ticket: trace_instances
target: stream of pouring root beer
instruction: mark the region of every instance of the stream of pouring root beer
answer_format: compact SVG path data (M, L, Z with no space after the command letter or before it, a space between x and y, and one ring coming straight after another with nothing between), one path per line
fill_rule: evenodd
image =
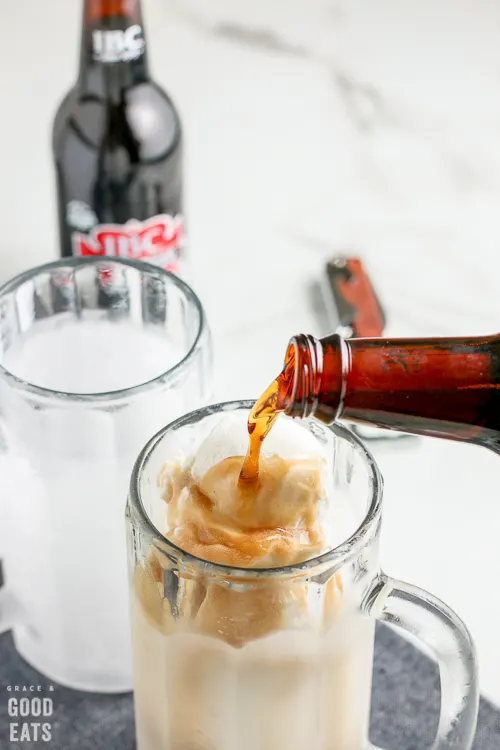
M291 396L295 372L295 355L293 349L289 347L282 372L261 395L254 405L249 415L248 420L249 445L239 477L239 484L245 484L256 483L259 475L259 462L262 443L274 424L280 412L284 411Z

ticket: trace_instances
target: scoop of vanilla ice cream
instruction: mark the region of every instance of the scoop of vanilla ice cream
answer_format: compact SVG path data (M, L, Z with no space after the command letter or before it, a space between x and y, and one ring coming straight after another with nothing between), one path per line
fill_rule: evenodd
M222 415L204 438L188 452L178 455L163 467L158 483L168 507L167 515L170 538L183 548L202 558L222 564L252 566L291 564L317 555L347 540L360 524L348 494L334 481L337 452L332 440L325 445L300 422L279 416L262 445L258 485L246 485L238 482L243 460L248 448L247 412L239 411ZM210 501L210 507L200 501L196 488Z
M234 456L245 456L248 448L247 412L239 411L227 415L220 421L201 443L197 451L192 468L192 475L196 481L200 481L211 468L225 459ZM284 459L323 459L324 455L318 440L306 429L298 423L290 419L278 418L276 422L263 442L261 453L262 457L277 455Z
M302 545L309 546L311 555L319 551L316 521L320 505L326 501L326 483L327 463L320 444L315 437L300 425L286 418L278 419L263 444L260 460L258 484L249 486L238 482L242 464L248 445L247 415L242 412L225 416L202 442L195 455L191 475L204 496L209 498L214 515L211 520L214 525L217 518L230 525L230 529L218 528L217 539L224 538L227 545L232 548L235 540L230 537L236 527L240 538L242 533L260 529L277 530L276 539L284 556L284 562L303 555ZM273 544L273 554L278 554L278 548ZM249 544L249 536L244 545Z
M196 483L204 495L211 500L213 509L223 517L234 523L242 530L247 530L263 528L274 529L284 528L291 529L306 528L312 525L317 515L318 506L324 495L326 465L322 459L295 459L287 461L280 456L260 457L259 483L255 486L239 485L238 480L242 463L241 459L225 459L215 467L206 472Z

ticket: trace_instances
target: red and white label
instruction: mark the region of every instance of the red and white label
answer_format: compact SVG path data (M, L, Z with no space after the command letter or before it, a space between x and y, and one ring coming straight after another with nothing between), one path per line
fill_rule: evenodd
M170 271L177 272L179 250L183 236L183 223L180 214L174 217L163 213L144 221L130 220L125 225L107 224L99 225L86 235L80 232L73 232L72 236L73 250L74 255L84 257L94 257L99 256L117 258L129 258L150 262L163 267Z

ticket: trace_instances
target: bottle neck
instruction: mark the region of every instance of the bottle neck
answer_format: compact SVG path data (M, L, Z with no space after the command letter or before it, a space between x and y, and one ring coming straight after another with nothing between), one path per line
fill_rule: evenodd
M288 346L293 347L295 359L295 374L293 395L285 411L292 416L313 416L326 423L341 419L412 433L487 444L496 443L500 436L500 336L488 337L433 339L380 339L376 338L344 340L335 335L321 340L303 336L294 337Z
M140 0L84 0L83 12L80 65L78 84L83 92L105 98L112 98L115 94L119 97L124 90L132 86L149 80L147 53Z
M327 423L332 423L338 416L346 379L345 367L346 357L343 349L345 342L339 335L332 336L329 351L324 347L321 340L309 335L300 334L292 338L289 343L285 360L290 363L294 373L293 388L282 403L287 415L300 418L316 417ZM324 384L328 380L329 393L325 393Z

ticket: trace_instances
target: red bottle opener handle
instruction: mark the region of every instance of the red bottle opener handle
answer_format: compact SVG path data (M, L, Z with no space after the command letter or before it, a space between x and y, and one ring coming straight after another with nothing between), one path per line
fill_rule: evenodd
M382 335L386 320L384 312L362 263L358 258L353 258L338 256L327 264L327 274L336 309L339 316L339 323L341 327L352 331L352 337L377 337Z

